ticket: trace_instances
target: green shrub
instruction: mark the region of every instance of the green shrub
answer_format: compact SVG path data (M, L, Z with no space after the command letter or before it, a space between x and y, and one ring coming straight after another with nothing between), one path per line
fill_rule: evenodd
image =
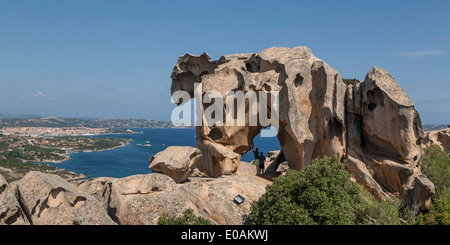
M431 145L424 149L424 156L422 160L422 171L435 185L438 190L444 188L450 188L450 156L442 149L436 145Z
M436 190L436 201L427 213L420 214L417 220L416 224L423 225L450 225L450 180L449 182L450 174L450 156L437 145L431 145L423 150L425 153L422 162L422 172L435 184Z
M362 225L398 225L402 224L400 218L400 214L399 210L402 206L402 201L396 198L392 198L386 201L379 201L374 198L370 193L361 186L361 195L363 199L359 206L356 210L356 218L355 223Z
M169 216L165 214L162 215L158 220L157 224L160 225L213 225L206 219L201 217L197 217L193 214L193 210L191 209L187 209L183 211L182 216L178 217Z
M386 202L375 200L363 187L350 181L350 175L343 164L339 162L337 156L314 160L312 165L308 166L302 171L288 170L286 174L274 179L274 183L266 188L266 193L262 195L260 199L252 204L249 218L251 224L260 225L305 225L309 224L330 225L373 224L399 224L398 210L400 203L397 199Z

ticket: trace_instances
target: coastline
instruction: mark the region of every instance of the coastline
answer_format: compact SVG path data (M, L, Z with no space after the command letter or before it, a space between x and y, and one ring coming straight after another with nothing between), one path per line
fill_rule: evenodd
M44 163L42 164L51 163L55 163L57 164L62 163L71 159L70 156L72 154L82 152L98 152L111 150L119 148L124 147L130 143L134 139L127 139L126 143L116 146L109 148L97 150L85 150L73 151L69 153L62 153L58 155L63 156L64 156L64 159L60 160L51 160L33 161L27 161L30 163Z

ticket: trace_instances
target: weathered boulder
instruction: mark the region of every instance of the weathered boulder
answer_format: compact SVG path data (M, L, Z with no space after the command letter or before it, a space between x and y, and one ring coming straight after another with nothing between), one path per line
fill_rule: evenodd
M31 171L17 183L17 192L19 200L22 205L27 216L33 225L70 225L74 224L85 225L113 225L115 224L97 200L85 192L78 189L59 176L50 174L40 173L42 172Z
M420 144L423 134L420 118L414 107L414 103L410 100L405 91L398 85L390 74L381 68L374 67L368 73L363 83L350 86L347 92L347 123L348 141L347 145L348 169L355 177L357 181L365 185L375 196L384 199L390 194L398 196L412 205L412 208L417 209L426 202L435 192L431 182L426 185L416 185L416 180L420 175L420 163L423 153ZM422 192L422 195L411 195L418 192ZM426 179L423 175L420 179Z
M177 185L173 179L166 175L155 173L141 175L135 175L119 179L112 182L109 208L111 217L122 225L147 225L156 224L159 217L163 214L173 215L181 213L184 210L189 208L195 210L194 214L199 215L194 204L176 188Z
M450 154L450 127L447 127L447 128L439 130L428 131L424 132L424 136L422 139L422 144L424 147L433 144L440 146L441 148L445 150Z
M215 91L221 95L225 105L231 108L239 103L245 103L245 117L249 117L251 106L247 100L235 102L226 100L227 91L242 91L247 94L251 92L265 92L274 91L279 92L279 114L279 122L278 137L282 150L291 168L301 170L306 165L310 164L312 159L324 155L337 155L341 157L345 154L344 129L344 105L345 85L337 71L313 55L307 47L283 48L272 47L255 54L243 54L222 56L218 61L210 61L209 55L205 53L199 56L188 54L180 57L172 72L172 95L178 91L185 91L194 96L194 83L202 83L201 91L197 91L200 95ZM229 173L234 173L239 165L240 156L250 150L253 144L253 138L258 135L263 127L260 119L255 126L246 118L243 125L238 125L238 118L232 118L233 120L225 122L218 122L213 125L203 124L197 127L197 146L201 151L203 155L197 166L202 171L214 177ZM269 95L270 101L259 100L257 106L268 107L268 118L277 114L271 111L271 102L277 100ZM211 105L208 101L201 103L201 107L207 111ZM206 121L205 114L202 114L202 122ZM232 158L223 156L231 154ZM229 149L227 154L223 148Z
M30 224L25 215L14 193L14 191L9 185L5 179L1 174L0 176L0 225L28 225Z
M160 152L155 155L149 160L150 164L149 168L154 172L158 173L162 173L171 177L175 182L180 183L185 181L192 173L201 156L200 150L196 148L188 146L171 146Z

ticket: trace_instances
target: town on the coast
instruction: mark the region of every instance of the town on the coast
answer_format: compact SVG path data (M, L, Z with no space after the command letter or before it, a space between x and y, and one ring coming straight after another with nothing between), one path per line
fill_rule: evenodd
M114 137L91 137L93 136L124 133L135 133L131 130L120 130L108 128L67 127L66 127L5 127L0 129L0 173L5 176L11 179L17 179L22 177L19 172L33 169L34 170L55 172L69 178L78 178L83 176L72 173L48 165L45 163L59 163L70 159L69 154L79 151L94 151L107 150L124 146L128 143L130 139Z

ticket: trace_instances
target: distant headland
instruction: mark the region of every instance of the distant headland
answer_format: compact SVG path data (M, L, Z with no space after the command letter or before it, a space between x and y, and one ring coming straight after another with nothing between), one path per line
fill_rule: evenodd
M9 115L9 117L0 117L0 129L6 127L60 127L58 128L67 127L76 127L99 128L121 129L138 128L180 128L180 127L173 125L172 122L161 121L149 119L136 119L132 118L126 119L98 119L76 118L70 118L50 116L38 118L30 117L16 117L13 115ZM181 126L183 129L185 126Z

